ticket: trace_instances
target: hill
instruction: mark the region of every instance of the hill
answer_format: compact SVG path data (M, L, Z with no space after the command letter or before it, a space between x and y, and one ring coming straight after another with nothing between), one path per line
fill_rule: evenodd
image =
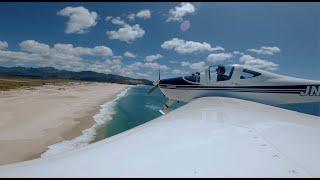
M137 84L152 85L152 82L146 79L136 79L122 76L118 75L110 74L99 73L91 71L82 71L78 72L62 70L59 70L55 68L51 67L42 67L38 68L26 67L1 67L0 65L0 76L11 77L23 77L39 79L57 79L78 80L83 81L104 82L124 84L137 85Z

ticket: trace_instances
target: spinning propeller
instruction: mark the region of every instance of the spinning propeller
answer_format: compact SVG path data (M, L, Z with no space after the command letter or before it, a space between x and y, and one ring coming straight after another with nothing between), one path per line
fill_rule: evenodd
M163 105L162 109L159 110L159 112L163 115L169 112L170 111L169 107L170 109L170 106L176 102L177 102L176 100L168 99L166 103ZM159 69L158 80L154 81L153 84L154 85L148 92L148 94L150 94L158 88L159 88L159 84L161 79L160 78L160 67Z
M153 84L154 86L149 90L147 94L150 94L158 88L159 88L160 76L160 67L159 69L158 80L154 81Z

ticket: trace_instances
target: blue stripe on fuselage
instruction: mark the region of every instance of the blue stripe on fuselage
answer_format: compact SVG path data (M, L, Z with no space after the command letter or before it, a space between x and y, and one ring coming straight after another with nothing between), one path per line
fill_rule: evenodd
M264 93L291 93L289 94L299 93L305 90L308 85L297 85L277 86L214 86L194 85L181 85L165 84L161 84L160 86L161 88L172 89L194 90L214 90L230 92L243 92Z

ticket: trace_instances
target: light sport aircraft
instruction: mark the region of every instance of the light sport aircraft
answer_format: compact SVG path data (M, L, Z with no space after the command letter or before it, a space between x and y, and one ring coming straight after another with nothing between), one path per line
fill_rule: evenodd
M152 92L159 86L161 91L169 100L164 106L165 112L169 111L168 107L177 101L189 102L194 99L201 97L215 96L222 97L229 97L253 101L273 105L285 104L302 103L320 102L320 81L301 79L277 74L242 65L235 65L231 66L228 66L227 79L218 82L215 72L211 72L213 66L209 66L205 71L205 75L201 78L199 75L185 76L167 79L160 79L154 83L155 85L148 93ZM164 114L164 111L159 111Z
M320 117L301 113L238 98L210 96L198 97L199 90L184 90L190 93L177 93L177 84L171 84L172 80L160 80L158 84L167 96L182 100L189 101L187 104L153 120L107 139L94 143L82 148L48 157L23 162L0 166L0 177L320 177ZM258 92L241 92L248 89L235 90L227 93L243 93L249 95L259 94L265 96L274 91L273 88L258 89L267 85L281 87L285 85L291 88L279 88L278 95L279 100L272 98L276 102L303 102L316 101L318 91L313 88L317 83L313 81L306 81L290 78L290 83L284 84L285 77L271 74L263 71L252 70L262 74L252 77L251 85ZM229 86L233 78L237 77L242 81L240 74L246 68L235 65ZM202 83L197 84L190 78L184 77L177 80L182 83L187 82L196 86ZM170 84L176 86L170 88ZM255 78L257 83L252 82ZM294 85L299 87L294 89ZM281 97L283 94L286 98Z

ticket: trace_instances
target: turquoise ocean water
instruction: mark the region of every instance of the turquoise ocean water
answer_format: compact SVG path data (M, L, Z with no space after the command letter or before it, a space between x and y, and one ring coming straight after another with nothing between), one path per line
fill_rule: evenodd
M162 115L159 111L162 107L162 106L168 99L161 93L159 89L158 89L151 94L147 94L148 90L152 87L148 86L138 86L129 89L125 96L124 96L117 101L114 107L114 113L111 120L106 122L106 123L98 128L95 140L93 142L109 137L122 132L151 120ZM173 107L173 109L184 105L184 103L176 103Z

